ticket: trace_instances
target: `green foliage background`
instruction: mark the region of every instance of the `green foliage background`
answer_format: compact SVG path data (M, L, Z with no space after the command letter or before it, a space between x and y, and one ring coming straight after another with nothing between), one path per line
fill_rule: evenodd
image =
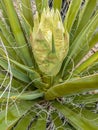
M33 11L31 1L29 0L17 0L17 12L13 0L0 0L0 8L2 17L0 17L0 39L1 43L0 48L0 130L52 130L98 130L98 94L94 91L98 89L98 51L91 55L89 58L82 62L81 61L96 44L98 41L98 11L97 0L85 0L84 4L81 6L83 0L71 0L63 1L63 4L62 3L62 0L53 0L52 8L61 12L62 18L62 23L64 28L64 32L67 32L69 36L69 45L68 52L64 59L58 73L54 75L49 75L41 71L41 70L34 55L34 52L32 48L31 35L34 30L34 27L36 27L36 13ZM48 0L35 0L36 6L38 12L39 20L40 24L43 10L48 8ZM48 44L56 45L54 37L53 36L53 41ZM65 7L61 5L63 5L67 5L65 11L61 8ZM44 44L40 38L38 43ZM46 40L45 35L44 36L44 40Z

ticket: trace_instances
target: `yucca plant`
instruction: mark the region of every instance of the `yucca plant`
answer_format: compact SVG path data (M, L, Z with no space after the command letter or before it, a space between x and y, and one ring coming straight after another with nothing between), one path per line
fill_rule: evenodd
M97 0L86 0L82 6L82 0L73 0L63 1L68 3L63 3L62 4L62 0L54 0L50 9L48 0L35 0L36 7L34 8L37 10L35 13L30 0L23 0L17 1L17 10L14 4L14 1L10 0L1 0L0 3L1 16L0 17L0 36L1 40L0 49L0 130L98 130L98 94L94 91L98 89L98 50L90 56L84 61L83 59L88 53L95 45L98 41L98 19ZM66 9L63 5L67 5L68 11L65 10L65 19L62 19L60 13L63 6Z

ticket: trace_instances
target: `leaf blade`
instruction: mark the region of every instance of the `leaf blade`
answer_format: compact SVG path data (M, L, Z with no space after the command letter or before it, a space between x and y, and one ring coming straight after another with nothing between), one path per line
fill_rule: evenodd
M24 63L30 66L32 66L33 65L32 60L30 55L29 50L26 43L27 42L25 38L22 30L21 27L19 20L14 7L13 4L14 3L10 0L4 0L3 3L4 1L4 6L5 6L7 10L7 14L10 24L11 28L13 32L13 34L17 43L17 44L20 48L19 47L20 53L21 59L22 59Z
M89 129L96 130L97 128L97 126L93 123L92 123L84 118L82 117L78 114L72 111L72 110L65 106L60 104L61 103L55 102L54 101L53 106L54 106L66 117L67 117L72 125L77 129L86 130L84 129L89 130Z
M59 84L52 87L46 92L45 97L47 100L52 100L58 97L67 96L71 94L71 95L74 94L79 93L85 91L98 89L98 74L94 75L88 76L87 77L81 78L72 79L68 81L65 81L65 83Z

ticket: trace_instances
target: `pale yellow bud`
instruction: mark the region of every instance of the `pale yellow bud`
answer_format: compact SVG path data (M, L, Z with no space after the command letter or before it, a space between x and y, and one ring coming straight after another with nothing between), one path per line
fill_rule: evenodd
M51 76L56 75L59 71L61 67L63 61L67 54L69 46L68 47L69 40L69 36L67 32L64 28L63 25L60 14L58 10L54 11L52 8L52 10L48 9L44 9L41 15L40 22L38 16L34 19L34 28L31 37L32 48L35 59L38 65L40 70L44 73Z

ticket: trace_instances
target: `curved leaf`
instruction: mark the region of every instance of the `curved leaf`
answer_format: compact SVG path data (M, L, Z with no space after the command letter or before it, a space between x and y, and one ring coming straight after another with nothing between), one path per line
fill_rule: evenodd
M91 74L89 75L93 74L98 73L98 62L96 62L96 63L88 67L88 69L83 72L83 75L86 75Z
M29 83L31 81L29 77L25 74L23 72L19 72L21 71L15 69L15 68L11 66L11 72L15 78L16 78L27 83ZM0 59L0 66L6 70L9 71L8 69L8 65L7 61L6 61L2 59Z
M96 130L97 130L97 125L96 125L88 120L82 117L81 118L81 113L80 115L72 111L72 110L65 106L57 102L54 102L53 105L54 106L56 107L58 111L62 113L68 120L69 118L69 122L77 129L86 130L91 130L89 129Z
M29 0L21 0L22 2L21 1L22 5L22 11L25 18L32 27L32 29L34 25L33 24L33 14L31 6L31 1Z
M79 1L75 0L72 0L69 7L66 17L65 21L64 22L65 30L66 28L69 33L70 31L72 26L75 20L77 14L79 10L82 0L77 0Z
M87 94L85 95L79 95L74 98L73 101L75 104L82 104L93 103L98 101L98 94ZM92 93L93 93L93 92L92 91Z
M79 74L87 69L89 69L87 68L96 62L98 62L98 52L97 52L95 53L85 61L80 65L73 71L73 75L75 75Z
M22 48L19 48L20 52L21 59L22 59L24 63L30 66L32 66L33 65L31 57L26 43L27 42L25 38L22 30L21 27L19 20L14 7L13 4L12 0L3 0L4 4L5 7L7 11L7 15L11 26L11 28L13 32L13 34L17 43L18 46Z
M65 81L64 83L56 85L52 87L46 92L45 97L47 100L52 100L58 97L66 96L67 95L74 94L90 90L93 90L98 89L98 74L93 75L82 78L78 78L69 80L70 81Z
M23 130L21 129L25 130L29 128L29 124L33 121L32 120L36 118L36 113L32 111L31 111L27 113L26 113L15 126L14 129L15 130Z
M32 100L42 97L43 97L43 92L41 92L37 90L30 92L26 92L21 94L13 92L14 93L11 92L9 96L9 99L13 99L11 100L15 99L26 100L30 100L28 101ZM5 92L3 95L2 94L3 92L4 91L0 91L0 94L1 99L7 99L8 97L8 92ZM2 95L2 97L1 96Z
M69 67L69 61L70 63L71 59L75 60L74 59L81 51L81 49L84 49L87 44L88 46L88 39L91 40L89 39L93 36L94 32L98 26L98 17L97 19L98 15L98 12L96 12L96 13L92 18L82 30L75 39L72 44L70 48L69 47L69 52L67 56L67 59L65 59L64 64L63 73L62 71L62 76L63 78L66 74L65 75L66 70L65 72L66 67ZM72 65L70 65L71 69L72 67Z
M79 33L89 20L93 13L95 9L97 2L96 1L98 0L92 0L94 1L90 0L85 1L88 3L86 4L85 4L83 9L82 12L81 14L80 12L79 24L78 22L79 26L78 24L78 30L77 28L76 33L75 38ZM86 6L85 7L85 5L86 5Z
M32 106L33 104L34 106L35 102L31 102L27 101L29 102L21 101L17 103L15 101L16 105L11 105L13 106L9 107L7 114L8 115L4 115L6 114L6 110L1 111L0 114L0 129L3 130L7 130L5 129L10 130L10 127L11 129L13 125L18 121L21 116L27 112L27 110L29 110Z
M46 124L47 118L46 113L41 112L37 120L34 130L46 130ZM32 127L31 130L33 130Z

